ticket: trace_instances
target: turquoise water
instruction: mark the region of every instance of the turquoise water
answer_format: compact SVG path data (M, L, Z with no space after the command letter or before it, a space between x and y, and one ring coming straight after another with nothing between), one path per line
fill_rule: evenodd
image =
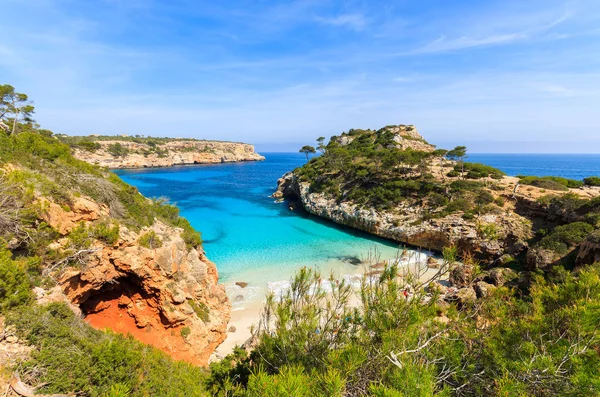
M265 281L287 280L300 266L315 266L324 270L338 270L340 274L347 274L360 267L359 262L375 250L385 259L394 258L398 252L397 244L346 228L298 211L290 211L285 203L276 203L270 196L276 188L276 181L286 172L304 163L304 154L266 153L267 161L209 165L202 165L155 169L120 170L116 171L126 182L138 187L143 194L149 197L166 197L180 207L182 216L186 217L196 230L201 231L207 256L216 263L222 281L259 279Z

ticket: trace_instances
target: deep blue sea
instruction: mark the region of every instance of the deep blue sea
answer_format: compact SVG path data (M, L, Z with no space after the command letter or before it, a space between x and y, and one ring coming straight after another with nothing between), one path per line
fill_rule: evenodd
M600 176L600 154L479 154L468 154L467 161L486 164L500 169L510 176L524 175L545 176L561 176L567 178L576 179L580 180L589 176Z
M279 177L305 162L304 155L293 153L265 153L266 161L151 169L121 170L116 171L125 181L137 187L147 197L166 197L181 208L181 212L202 235L207 254L217 265L221 280L229 283L242 280L254 282L286 280L301 266L316 266L325 271L335 269L340 274L352 273L357 261L376 251L384 259L394 258L398 253L398 245L332 223L298 211L290 211L284 203L276 203L270 196L274 191ZM577 179L592 175L600 175L600 155L566 155L470 154L468 160L495 166L510 175L554 175Z

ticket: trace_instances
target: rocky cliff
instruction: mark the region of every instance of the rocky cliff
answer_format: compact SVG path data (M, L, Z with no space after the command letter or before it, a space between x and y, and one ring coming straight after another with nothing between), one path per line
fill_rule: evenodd
M97 146L91 146L86 149L75 146L72 151L75 157L86 162L110 168L170 167L175 165L198 164L205 164L264 160L264 157L255 152L251 144L213 141L175 140L161 141L157 144L153 142L148 143L123 140L112 140L93 141Z
M301 181L290 171L278 180L278 188L273 196L277 198L285 197L299 202L304 209L310 213L333 221L339 224L359 229L396 242L435 251L442 251L444 247L455 245L461 252L470 252L482 258L498 258L505 254L517 255L527 247L526 241L532 236L531 221L511 211L497 214L485 214L473 220L467 220L460 214L453 214L443 217L424 220L425 207L416 205L412 202L401 203L392 211L384 211L366 207L350 202L338 202L335 197L328 196L324 193L310 193L310 183ZM493 236L483 231L486 225L494 225Z
M445 247L454 246L462 253L469 253L489 263L520 257L527 267L539 268L560 262L581 244L584 236L600 224L600 201L597 190L583 187L552 192L539 187L521 185L518 178L505 176L501 171L482 164L463 163L444 157L445 151L435 151L412 126L387 126L379 130L352 130L331 138L322 155L282 177L273 196L295 201L309 213L404 244L440 251ZM584 242L577 262L590 263L597 257L597 239Z
M137 190L106 170L73 158L70 149L53 138L36 134L22 133L17 138L5 137L4 147L0 148L0 253L4 259L12 257L37 264L31 270L41 282L35 291L39 302L65 301L93 327L132 335L140 341L157 347L176 359L205 366L212 352L225 338L231 307L223 286L219 284L216 266L203 253L200 236L178 212L177 207L143 197Z
M225 338L231 307L223 286L218 284L217 267L200 251L188 247L180 235L182 231L157 220L153 225L134 232L123 225L119 226L118 236L111 244L95 239L87 247L72 254L71 259L79 266L57 266L48 271L48 275L54 276L68 301L81 310L86 322L95 327L133 335L136 339L159 348L174 358L199 365L206 365L210 355ZM93 223L109 216L110 208L97 204L88 197L75 198L70 210L66 211L54 203L41 199L44 210L42 217L52 227L66 237L52 244L51 248L58 251L64 250L69 241L68 236L78 229L93 227ZM145 247L141 242L145 236L151 234L156 244Z

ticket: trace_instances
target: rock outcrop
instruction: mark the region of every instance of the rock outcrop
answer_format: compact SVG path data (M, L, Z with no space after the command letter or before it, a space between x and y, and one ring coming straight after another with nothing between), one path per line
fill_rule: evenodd
M167 167L178 165L222 163L248 161L260 161L266 159L254 151L254 147L250 144L214 141L180 140L171 140L154 146L144 143L117 140L113 141L102 141L95 142L101 147L93 151L73 147L73 155L77 158L84 161L113 169L122 168ZM119 144L122 149L119 154L111 153L110 146Z
M153 226L134 232L121 225L118 239L113 245L95 241L85 254L78 257L81 266L71 266L55 270L58 283L68 301L80 309L87 322L98 329L107 328L116 332L129 333L139 340L163 350L176 359L199 365L206 365L211 353L226 337L231 306L223 286L218 284L217 268L203 253L188 247L180 235L181 231L157 220ZM85 225L99 218L108 210L90 199L82 197L77 199L73 211L65 211L52 203L46 203L46 221L65 236L82 221ZM139 243L140 237L150 231L162 242L159 248L146 248Z
M576 261L576 265L589 265L600 261L600 230L596 230L589 235L587 237L581 244L578 251Z
M485 214L474 220L467 220L458 213L439 218L423 220L423 208L409 204L402 204L393 211L384 212L371 208L364 208L348 202L339 203L322 193L310 193L310 183L300 181L291 171L278 180L278 188L273 197L279 198L286 197L296 201L309 213L328 219L340 224L368 232L375 235L401 243L441 252L446 247L453 244L462 252L469 252L481 258L498 258L505 254L518 254L527 247L525 241L531 237L531 226L527 219L513 212L507 212L500 214ZM493 238L486 237L478 231L478 225L494 224L497 231Z
M393 134L393 140L397 148L404 150L409 148L414 150L421 151L430 152L434 150L435 146L429 144L413 125L398 125L396 126L388 126L381 129L380 131L387 132ZM343 135L335 137L335 141L340 145L344 146L347 145L353 141L357 135L353 135L352 129L350 132L341 134Z

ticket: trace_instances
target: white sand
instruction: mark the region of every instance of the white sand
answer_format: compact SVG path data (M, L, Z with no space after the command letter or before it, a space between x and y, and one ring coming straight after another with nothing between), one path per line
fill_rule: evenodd
M232 303L232 315L227 329L234 327L236 331L227 333L227 339L214 351L210 361L217 361L232 352L235 346L240 346L251 337L251 327L258 324L265 299L267 293L272 292L276 295L284 292L289 285L289 280L267 281L275 275L270 272L259 274L246 275L237 281L247 281L249 285L242 289L232 281L225 284L227 292ZM337 275L344 278L353 285L354 289L358 290L362 276L366 273L381 270L380 266L371 267L365 266L355 266L351 269L346 266L341 267L345 273ZM421 275L420 281L427 281L437 273L438 269L427 268ZM357 295L351 299L351 305L359 305L359 299ZM421 268L425 269L423 258L419 258ZM405 269L413 267L412 261ZM441 259L437 262L441 264Z

